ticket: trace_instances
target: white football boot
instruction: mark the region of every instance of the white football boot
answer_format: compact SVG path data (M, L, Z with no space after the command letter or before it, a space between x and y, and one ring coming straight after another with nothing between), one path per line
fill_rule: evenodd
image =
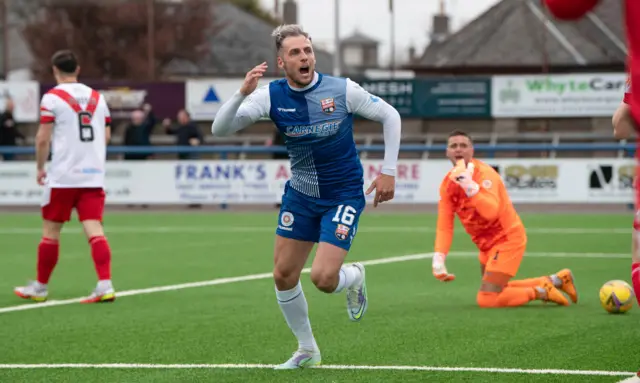
M276 369L290 369L309 368L317 366L321 364L321 355L319 350L308 350L298 349L288 361L273 368Z
M22 286L14 288L14 293L18 296L24 299L28 299L37 302L43 302L47 300L48 293L47 286L40 283L36 281L30 281L26 286Z
M361 282L347 289L346 293L348 314L351 321L360 321L366 312L368 305L367 289L366 284L365 270L364 265L358 262L352 264L353 267L360 269L362 276Z

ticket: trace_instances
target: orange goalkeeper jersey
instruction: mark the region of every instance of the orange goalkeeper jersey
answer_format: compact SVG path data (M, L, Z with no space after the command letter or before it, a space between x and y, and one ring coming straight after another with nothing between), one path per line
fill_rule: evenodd
M449 179L449 172L445 177L440 186L440 199L438 207L438 214L435 247L435 252L448 253L453 239L454 215L458 216L466 232L470 235L472 240L481 251L488 251L497 244L504 241L516 241L521 244L526 240L526 233L522 222L511 202L505 186L500 176L492 167L481 161L474 159L472 161L475 166L473 179L480 187L479 191L474 197L467 197L462 188L454 182Z

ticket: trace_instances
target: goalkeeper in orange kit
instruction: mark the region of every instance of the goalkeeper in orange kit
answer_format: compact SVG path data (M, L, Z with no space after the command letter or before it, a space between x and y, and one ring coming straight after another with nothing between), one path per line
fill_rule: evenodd
M483 162L473 158L473 144L469 135L462 131L455 131L448 137L447 156L455 166L446 176L441 184L435 245L435 253L432 260L432 272L437 279L447 282L454 280L455 276L447 271L445 261L453 239L454 215L458 216L466 231L480 251L479 255L482 277L482 284L477 295L477 302L480 307L509 307L520 306L534 300L550 301L567 307L570 303L560 290L567 294L573 302L577 303L577 293L571 271L566 269L552 275L522 280L511 280L517 273L526 249L527 238L524 226L513 206L500 176L492 167Z

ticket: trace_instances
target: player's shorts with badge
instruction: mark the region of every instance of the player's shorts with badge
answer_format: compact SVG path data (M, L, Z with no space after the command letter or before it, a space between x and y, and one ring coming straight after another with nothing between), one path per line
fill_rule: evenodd
M349 251L356 232L360 216L367 204L364 195L339 201L319 199L307 196L293 189L287 184L283 195L276 233L283 237L304 241L317 242L326 242Z

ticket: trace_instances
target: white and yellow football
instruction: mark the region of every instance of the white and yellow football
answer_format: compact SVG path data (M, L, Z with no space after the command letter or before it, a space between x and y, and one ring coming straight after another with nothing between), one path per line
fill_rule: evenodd
M622 280L612 280L605 283L601 288L599 294L601 305L608 312L614 314L624 313L628 311L632 308L635 296L632 287L626 282Z

